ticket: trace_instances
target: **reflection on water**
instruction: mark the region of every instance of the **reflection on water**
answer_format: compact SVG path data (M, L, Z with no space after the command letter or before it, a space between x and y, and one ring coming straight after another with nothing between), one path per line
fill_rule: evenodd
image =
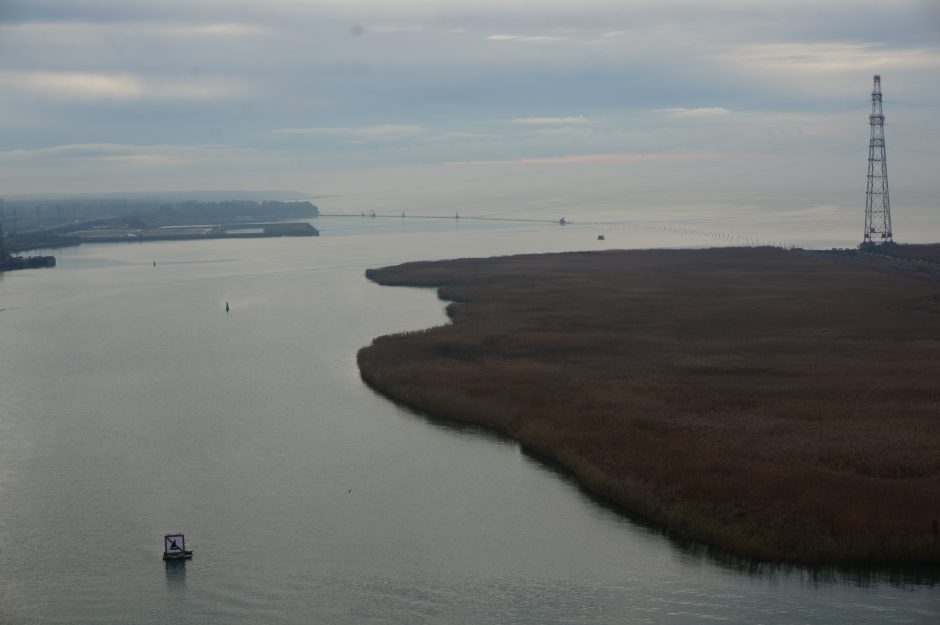
M827 566L808 566L759 561L741 557L718 548L684 538L642 517L624 512L609 501L582 488L573 475L554 459L536 453L497 431L477 424L436 416L398 404L403 411L431 426L462 435L488 440L493 443L517 448L524 457L572 487L586 504L599 507L621 518L632 526L660 536L669 542L682 559L710 564L734 573L772 581L780 579L798 579L802 585L814 587L827 584L846 584L863 588L869 588L884 584L899 588L924 587L933 588L940 583L940 567L908 565L904 566L867 566L849 565Z
M172 595L179 593L184 593L186 589L186 560L164 560L167 588L168 592Z
M940 583L940 567L908 565L902 566L862 566L854 565L808 566L758 561L741 557L701 543L682 539L663 530L659 530L683 556L709 563L735 573L747 575L771 581L778 579L798 579L803 586L817 587L834 584L842 584L865 588L872 588L885 584L898 588L933 587Z

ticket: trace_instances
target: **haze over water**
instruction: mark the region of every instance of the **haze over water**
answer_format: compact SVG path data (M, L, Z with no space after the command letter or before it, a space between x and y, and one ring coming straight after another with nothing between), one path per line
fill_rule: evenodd
M443 305L430 290L379 287L365 280L364 269L410 260L561 250L705 244L700 238L615 228L599 243L595 227L525 226L462 221L320 218L320 239L267 239L84 246L60 251L58 268L0 274L0 622L5 624L150 623L692 623L719 620L735 623L936 623L940 618L936 582L911 569L891 572L818 572L720 564L590 500L565 477L522 453L514 443L476 429L430 420L397 407L364 387L355 364L355 351L378 335L446 323ZM182 566L166 566L160 559L163 533L184 531L195 558Z

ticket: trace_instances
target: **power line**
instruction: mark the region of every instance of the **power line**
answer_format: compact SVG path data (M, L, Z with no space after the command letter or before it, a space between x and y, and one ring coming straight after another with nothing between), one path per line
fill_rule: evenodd
M893 122L888 125L892 128L901 128L917 130L924 131L936 132L940 132L940 128L934 128L908 125L904 124L900 124Z
M940 105L936 104L913 103L890 100L884 100L884 102L892 104L897 104L901 105L918 107L929 108L940 108Z
M898 150L905 151L910 151L936 154L940 154L940 151L924 148L920 148L892 145L892 151Z

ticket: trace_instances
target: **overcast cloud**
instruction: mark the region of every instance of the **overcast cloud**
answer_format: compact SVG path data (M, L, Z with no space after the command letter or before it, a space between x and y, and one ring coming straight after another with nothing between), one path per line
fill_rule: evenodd
M741 0L577 1L414 0L268 1L5 0L0 7L0 193L6 195L72 192L271 188L375 198L414 191L423 179L450 180L465 194L502 184L537 208L540 190L564 185L571 198L614 197L637 191L636 159L649 164L640 181L650 189L669 189L668 182L698 176L711 198L745 188L756 197L778 197L783 189L799 203L853 201L863 194L871 75L882 74L893 189L910 202L936 205L935 172L940 169L940 11L931 0ZM515 175L523 163L542 175Z

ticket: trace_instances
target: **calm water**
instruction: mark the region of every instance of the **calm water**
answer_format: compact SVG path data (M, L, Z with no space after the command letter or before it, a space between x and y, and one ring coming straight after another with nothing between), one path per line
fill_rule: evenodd
M525 455L512 443L479 431L430 421L396 407L363 387L355 365L355 351L379 334L445 323L442 306L432 291L378 287L363 279L364 268L412 259L695 242L642 239L649 234L621 232L602 243L586 228L527 227L323 219L321 238L85 246L61 252L59 268L4 274L0 286L0 624L71 623L702 623L940 623L940 594L931 579L914 570L883 574L789 571L722 564L594 503L566 479ZM167 566L160 560L163 533L183 530L196 557L182 566Z

